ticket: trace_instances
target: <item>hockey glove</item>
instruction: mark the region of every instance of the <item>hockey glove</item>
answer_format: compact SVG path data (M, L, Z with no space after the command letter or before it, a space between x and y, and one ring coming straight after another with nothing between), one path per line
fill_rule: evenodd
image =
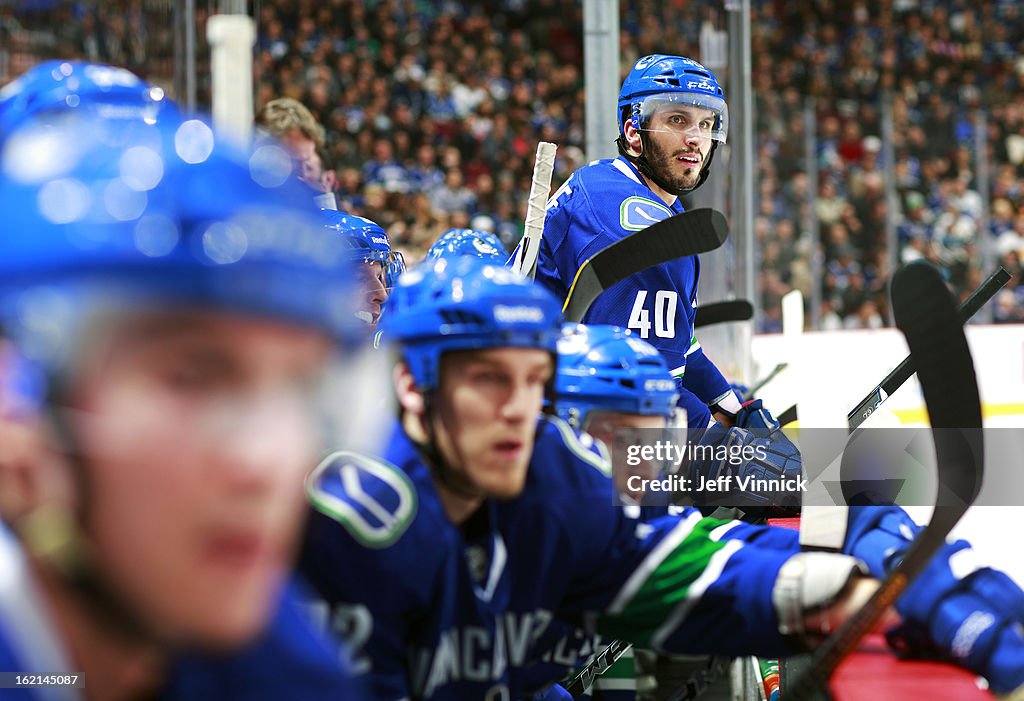
M1003 572L978 565L968 542L962 540L944 545L927 567L911 584L895 606L905 621L888 633L888 639L898 654L915 657L941 657L985 676L995 693L1009 693L1024 684L1024 592ZM921 530L900 507L893 506L850 506L845 551L864 561L873 576L881 578L900 561L916 534Z
M735 416L735 426L740 428L751 429L759 436L767 436L780 428L780 424L762 404L762 400L754 399L745 402ZM782 438L793 445L783 434Z
M761 429L727 428L719 424L713 424L690 450L691 458L687 473L695 504L700 507L733 506L741 508L751 518L764 518L775 515L794 515L800 508L801 463L799 451L781 431L766 436L767 431Z

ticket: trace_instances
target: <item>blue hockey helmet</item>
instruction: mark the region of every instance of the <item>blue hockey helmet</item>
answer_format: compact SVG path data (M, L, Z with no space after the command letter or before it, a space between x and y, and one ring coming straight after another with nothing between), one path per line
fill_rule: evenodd
M62 318L71 328L90 300L107 300L116 307L148 302L191 304L283 319L323 330L342 340L357 340L351 308L352 273L345 244L323 236L303 190L289 179L281 158L237 150L215 138L213 130L201 120L162 119L157 123L111 121L83 112L55 125L25 125L6 143L0 162L0 207L5 213L4 236L0 236L0 320L6 333L30 351L33 338L41 348L71 344L65 334L53 335Z
M469 256L426 261L404 274L388 302L388 313L383 317L384 338L397 345L417 384L424 392L436 389L441 356L446 352L506 347L538 348L555 354L561 319L560 305L550 293L527 278L503 266Z
M619 327L603 325L566 324L558 343L559 362L555 385L554 412L572 425L582 429L591 411L612 411L633 414L673 417L678 399L677 386L662 355L655 347Z
M352 262L379 262L383 267L385 287L390 290L406 268L402 253L393 249L389 237L384 229L372 220L332 209L321 209L320 212L326 228L339 234L350 248L350 254Z
M620 134L624 132L626 119L632 120L635 128L640 129L650 116L659 106L671 103L691 105L712 111L715 116L715 123L711 131L711 139L723 143L727 140L729 117L723 91L714 74L698 62L684 57L654 54L640 58L634 65L621 86L618 102L618 125Z
M494 233L472 229L452 228L445 232L427 251L427 258L446 258L466 255L484 259L504 262L508 260L509 254L498 237Z
M140 120L152 124L162 115L177 114L177 110L161 88L151 85L125 69L97 63L52 60L38 64L15 80L0 89L0 141L4 140L18 128L31 121L48 115L65 114L69 112L89 112L108 120Z

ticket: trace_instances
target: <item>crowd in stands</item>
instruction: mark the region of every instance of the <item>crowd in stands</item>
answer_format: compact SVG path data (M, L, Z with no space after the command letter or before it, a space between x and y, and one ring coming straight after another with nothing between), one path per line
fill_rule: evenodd
M1024 16L1017 2L817 0L813 3L753 0L751 18L757 166L754 202L763 331L779 329L779 298L795 286L809 298L811 285L822 284L821 320L824 328L873 328L887 323L886 281L892 267L885 238L889 216L896 234L898 263L922 257L942 265L955 289L966 295L999 262L1015 276L993 305L995 321L1024 321L1024 57ZM424 1L416 0L263 0L255 5L258 27L255 65L258 107L275 98L292 97L307 105L324 129L324 143L317 153L341 207L381 223L412 262L447 228L472 226L496 232L511 249L521 235L536 143L542 139L560 144L554 187L584 162L582 4L550 0ZM65 56L117 63L159 83L172 73L168 2L118 0L102 4L51 2L45 12L0 6L0 38L29 38L39 57ZM640 55L662 51L700 58L698 35L705 22L724 29L726 21L720 2L623 0L621 18L622 73ZM813 104L817 127L817 192L811 192L805 164L804 106ZM883 98L892 101L895 197L889 205L882 128ZM987 122L989 202L982 199L974 124L981 114ZM0 79L13 77L32 52L0 50ZM821 277L813 275L811 238L820 241ZM815 207L819 231L806 232L807 207ZM199 72L203 75L207 49L199 47ZM204 22L208 8L198 8L197 21Z

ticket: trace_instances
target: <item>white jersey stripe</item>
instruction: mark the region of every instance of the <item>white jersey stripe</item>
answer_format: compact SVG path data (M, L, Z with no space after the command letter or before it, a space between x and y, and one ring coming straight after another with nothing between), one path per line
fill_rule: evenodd
M652 636L651 641L652 648L658 651L662 651L662 645L667 637L676 631L700 600L707 589L717 580L724 570L730 557L743 546L742 542L733 540L727 543L717 552L712 556L707 566L702 573L690 586L684 600L679 603L663 625L658 628Z
M668 533L648 556L643 560L630 577L615 598L607 611L608 614L616 615L621 613L654 571L664 560L692 531L696 525L702 518L701 513L696 511L687 517Z

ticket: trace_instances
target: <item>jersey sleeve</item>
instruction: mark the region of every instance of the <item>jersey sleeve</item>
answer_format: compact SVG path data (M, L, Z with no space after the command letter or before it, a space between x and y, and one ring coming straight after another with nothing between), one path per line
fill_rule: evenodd
M591 256L614 242L599 219L593 216L588 195L578 175L573 175L551 198L547 206L544 231L539 248L536 281L562 301L566 298L580 266Z
M676 404L686 411L687 424L689 428L698 429L702 430L707 428L712 420L712 415L710 409L705 402L700 399L693 393L680 384L678 387L679 393L679 398Z
M611 480L577 458L573 459L563 453L558 464L571 466L572 487L546 490L548 494L559 491L567 496L549 501L559 512L563 533L557 545L560 563L566 568L568 579L557 617L603 636L628 640L638 645L669 653L778 655L789 650L780 633L770 593L780 568L790 554L782 550L748 546L741 538L723 538L725 521L702 517L697 509L644 522L626 515L623 509L614 505Z
M719 402L732 392L730 384L720 371L706 355L700 346L686 358L686 371L682 377L682 386L692 392L706 404L715 404Z

